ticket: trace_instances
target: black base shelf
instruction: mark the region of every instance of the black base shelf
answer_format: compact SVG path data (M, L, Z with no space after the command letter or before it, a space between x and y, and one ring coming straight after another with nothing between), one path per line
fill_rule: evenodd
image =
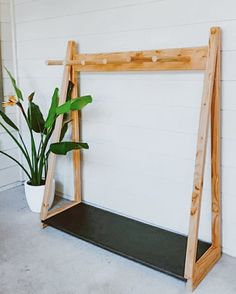
M178 234L156 227L104 210L82 203L81 203L70 208L43 221L46 224L103 248L137 262L185 281L184 274L184 269L187 241L187 237L183 235ZM203 255L211 245L210 243L199 241L198 246L197 259Z

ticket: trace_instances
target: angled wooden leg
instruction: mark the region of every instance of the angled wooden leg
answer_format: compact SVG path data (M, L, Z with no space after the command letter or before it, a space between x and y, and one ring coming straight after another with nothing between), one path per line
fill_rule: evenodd
M78 202L81 202L81 154L80 150L74 150L73 153L73 157L74 177L74 200ZM79 111L72 111L72 140L76 142L80 142L80 116L81 112ZM79 93L78 88L78 79L79 75L78 71L75 70L73 66L72 67L72 81L74 85L72 93L72 99L78 97ZM74 44L73 49L73 56L76 56L77 52L77 48L76 44Z
M219 43L217 57L216 66L216 70L214 83L212 104L211 113L211 177L212 199L212 245L216 248L221 252L221 207L220 174L220 114L220 101L221 91L220 87L221 65L221 50L220 31L219 34Z
M221 60L220 31L218 31L218 46L216 63L216 67L213 90L211 110L211 173L212 195L212 245L198 261L196 262L192 279L190 285L192 289L195 289L214 265L221 257L221 210L220 187L220 78L221 68L220 70Z
M220 44L220 32L218 33L219 43L217 55L215 76L214 83L212 100L211 111L211 171L212 193L212 245L199 260L196 261L192 283L191 288L195 289L214 265L221 257L221 213L220 190L220 63L221 59Z
M220 32L219 28L211 28L210 37L204 83L203 95L200 114L199 128L198 133L197 148L195 165L194 178L191 209L190 214L190 218L189 231L186 254L185 271L185 277L188 281L188 286L194 289L200 281L198 278L199 269L202 268L202 272L201 277L204 277L210 267L205 266L207 261L213 259L212 256L216 252L209 249L204 255L204 262L201 262L203 257L196 263L196 257L198 241L199 222L201 206L202 193L204 174L207 141L209 120L210 117L216 70L216 64L219 48Z
M48 163L48 169L45 188L44 196L42 205L41 210L41 220L45 220L47 216L49 207L49 198L52 187L52 181L54 177L56 162L56 155L52 153L50 153ZM66 101L68 85L71 69L71 65L65 65L64 68L62 84L60 94L59 105L64 103ZM55 127L52 139L52 142L58 142L60 137L63 119L62 115L57 118ZM73 49L75 42L73 41L69 41L67 46L66 59L66 60L70 60L72 57L73 53Z

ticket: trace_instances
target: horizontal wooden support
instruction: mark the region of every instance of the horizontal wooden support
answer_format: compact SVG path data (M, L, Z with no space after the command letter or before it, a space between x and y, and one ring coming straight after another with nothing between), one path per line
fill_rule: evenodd
M197 47L193 48L166 49L160 50L139 51L123 52L105 53L93 54L76 54L74 60L51 60L47 61L47 65L73 65L76 71L84 72L115 71L144 71L179 70L204 70L206 66L206 60L208 47Z
M55 215L61 212L74 206L78 204L78 202L76 201L72 201L74 202L70 202L68 205L68 203L62 206L52 210L48 212L48 214L46 218L46 219Z
M97 59L93 61L88 59L86 60L81 58L78 60L64 60L66 61L58 60L49 60L45 63L48 65L105 65L109 63L110 64L115 64L119 65L122 63L130 63L134 62L138 63L149 62L188 62L192 61L190 57L175 57L169 56L160 58L155 55L151 56L153 57L144 57L140 56L128 57L125 59L111 59L103 58Z

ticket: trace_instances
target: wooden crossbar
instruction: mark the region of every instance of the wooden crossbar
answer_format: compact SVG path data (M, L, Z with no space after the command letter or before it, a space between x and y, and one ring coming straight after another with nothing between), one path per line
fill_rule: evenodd
M48 60L47 65L73 65L76 71L82 72L111 71L150 71L173 70L204 70L206 65L207 51L208 47L196 47L194 48L164 49L159 50L139 51L107 53L91 54L76 54L74 60Z
M78 76L80 72L102 72L135 71L200 70L205 72L203 92L200 115L193 185L192 200L190 212L189 232L186 251L185 272L188 287L193 291L216 262L217 262L221 255L221 211L220 188L220 73L220 59L221 41L220 28L214 27L210 31L209 45L201 47L139 51L87 54L78 54L75 42L71 41L68 44L67 52L65 60L48 60L47 65L64 65L64 73L60 99L60 103L64 102L66 98L66 90L70 78L75 86L72 94L72 98L77 97L79 93L78 82ZM212 192L212 246L196 261L198 242L198 236L202 197L207 140L208 136L209 122L211 131L211 170ZM51 154L49 158L49 168L46 182L46 186L41 213L41 219L43 220L75 205L81 201L80 156L80 150L75 150L73 154L74 172L74 183L75 189L74 198L74 202L61 208L48 212L48 205L52 179L54 174L56 160L56 156ZM72 136L74 141L80 141L80 113L75 110L72 114ZM60 136L62 121L60 116L57 120L53 138L53 142L57 142Z

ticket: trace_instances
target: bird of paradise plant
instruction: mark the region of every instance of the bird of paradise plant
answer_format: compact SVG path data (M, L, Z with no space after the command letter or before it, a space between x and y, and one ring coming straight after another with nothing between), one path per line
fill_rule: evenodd
M18 107L23 118L26 123L30 138L30 148L27 147L19 128L9 117L5 112L0 110L0 115L2 119L0 122L0 126L3 128L20 150L26 162L26 166L25 166L15 158L5 152L0 150L0 153L6 156L18 164L25 173L28 178L28 182L30 185L37 186L44 184L47 172L47 163L50 152L60 155L64 155L68 152L75 149L89 149L88 143L66 141L62 141L68 129L68 124L72 121L69 117L71 111L76 111L80 110L88 104L92 102L92 97L89 95L71 99L71 92L74 85L70 82L68 86L67 101L63 104L59 106L59 92L58 87L54 90L51 101L51 105L45 120L38 105L33 100L35 92L31 93L28 97L28 106L26 111L23 105L24 98L21 90L17 85L16 81L10 72L6 69L14 89L16 96L9 96L9 100L7 102L3 102L3 107L14 106ZM55 127L56 120L60 115L64 115L63 125L59 142L51 144L49 143ZM35 135L36 133L40 135L40 139L39 144L36 144ZM16 136L13 130L14 130L17 134Z

